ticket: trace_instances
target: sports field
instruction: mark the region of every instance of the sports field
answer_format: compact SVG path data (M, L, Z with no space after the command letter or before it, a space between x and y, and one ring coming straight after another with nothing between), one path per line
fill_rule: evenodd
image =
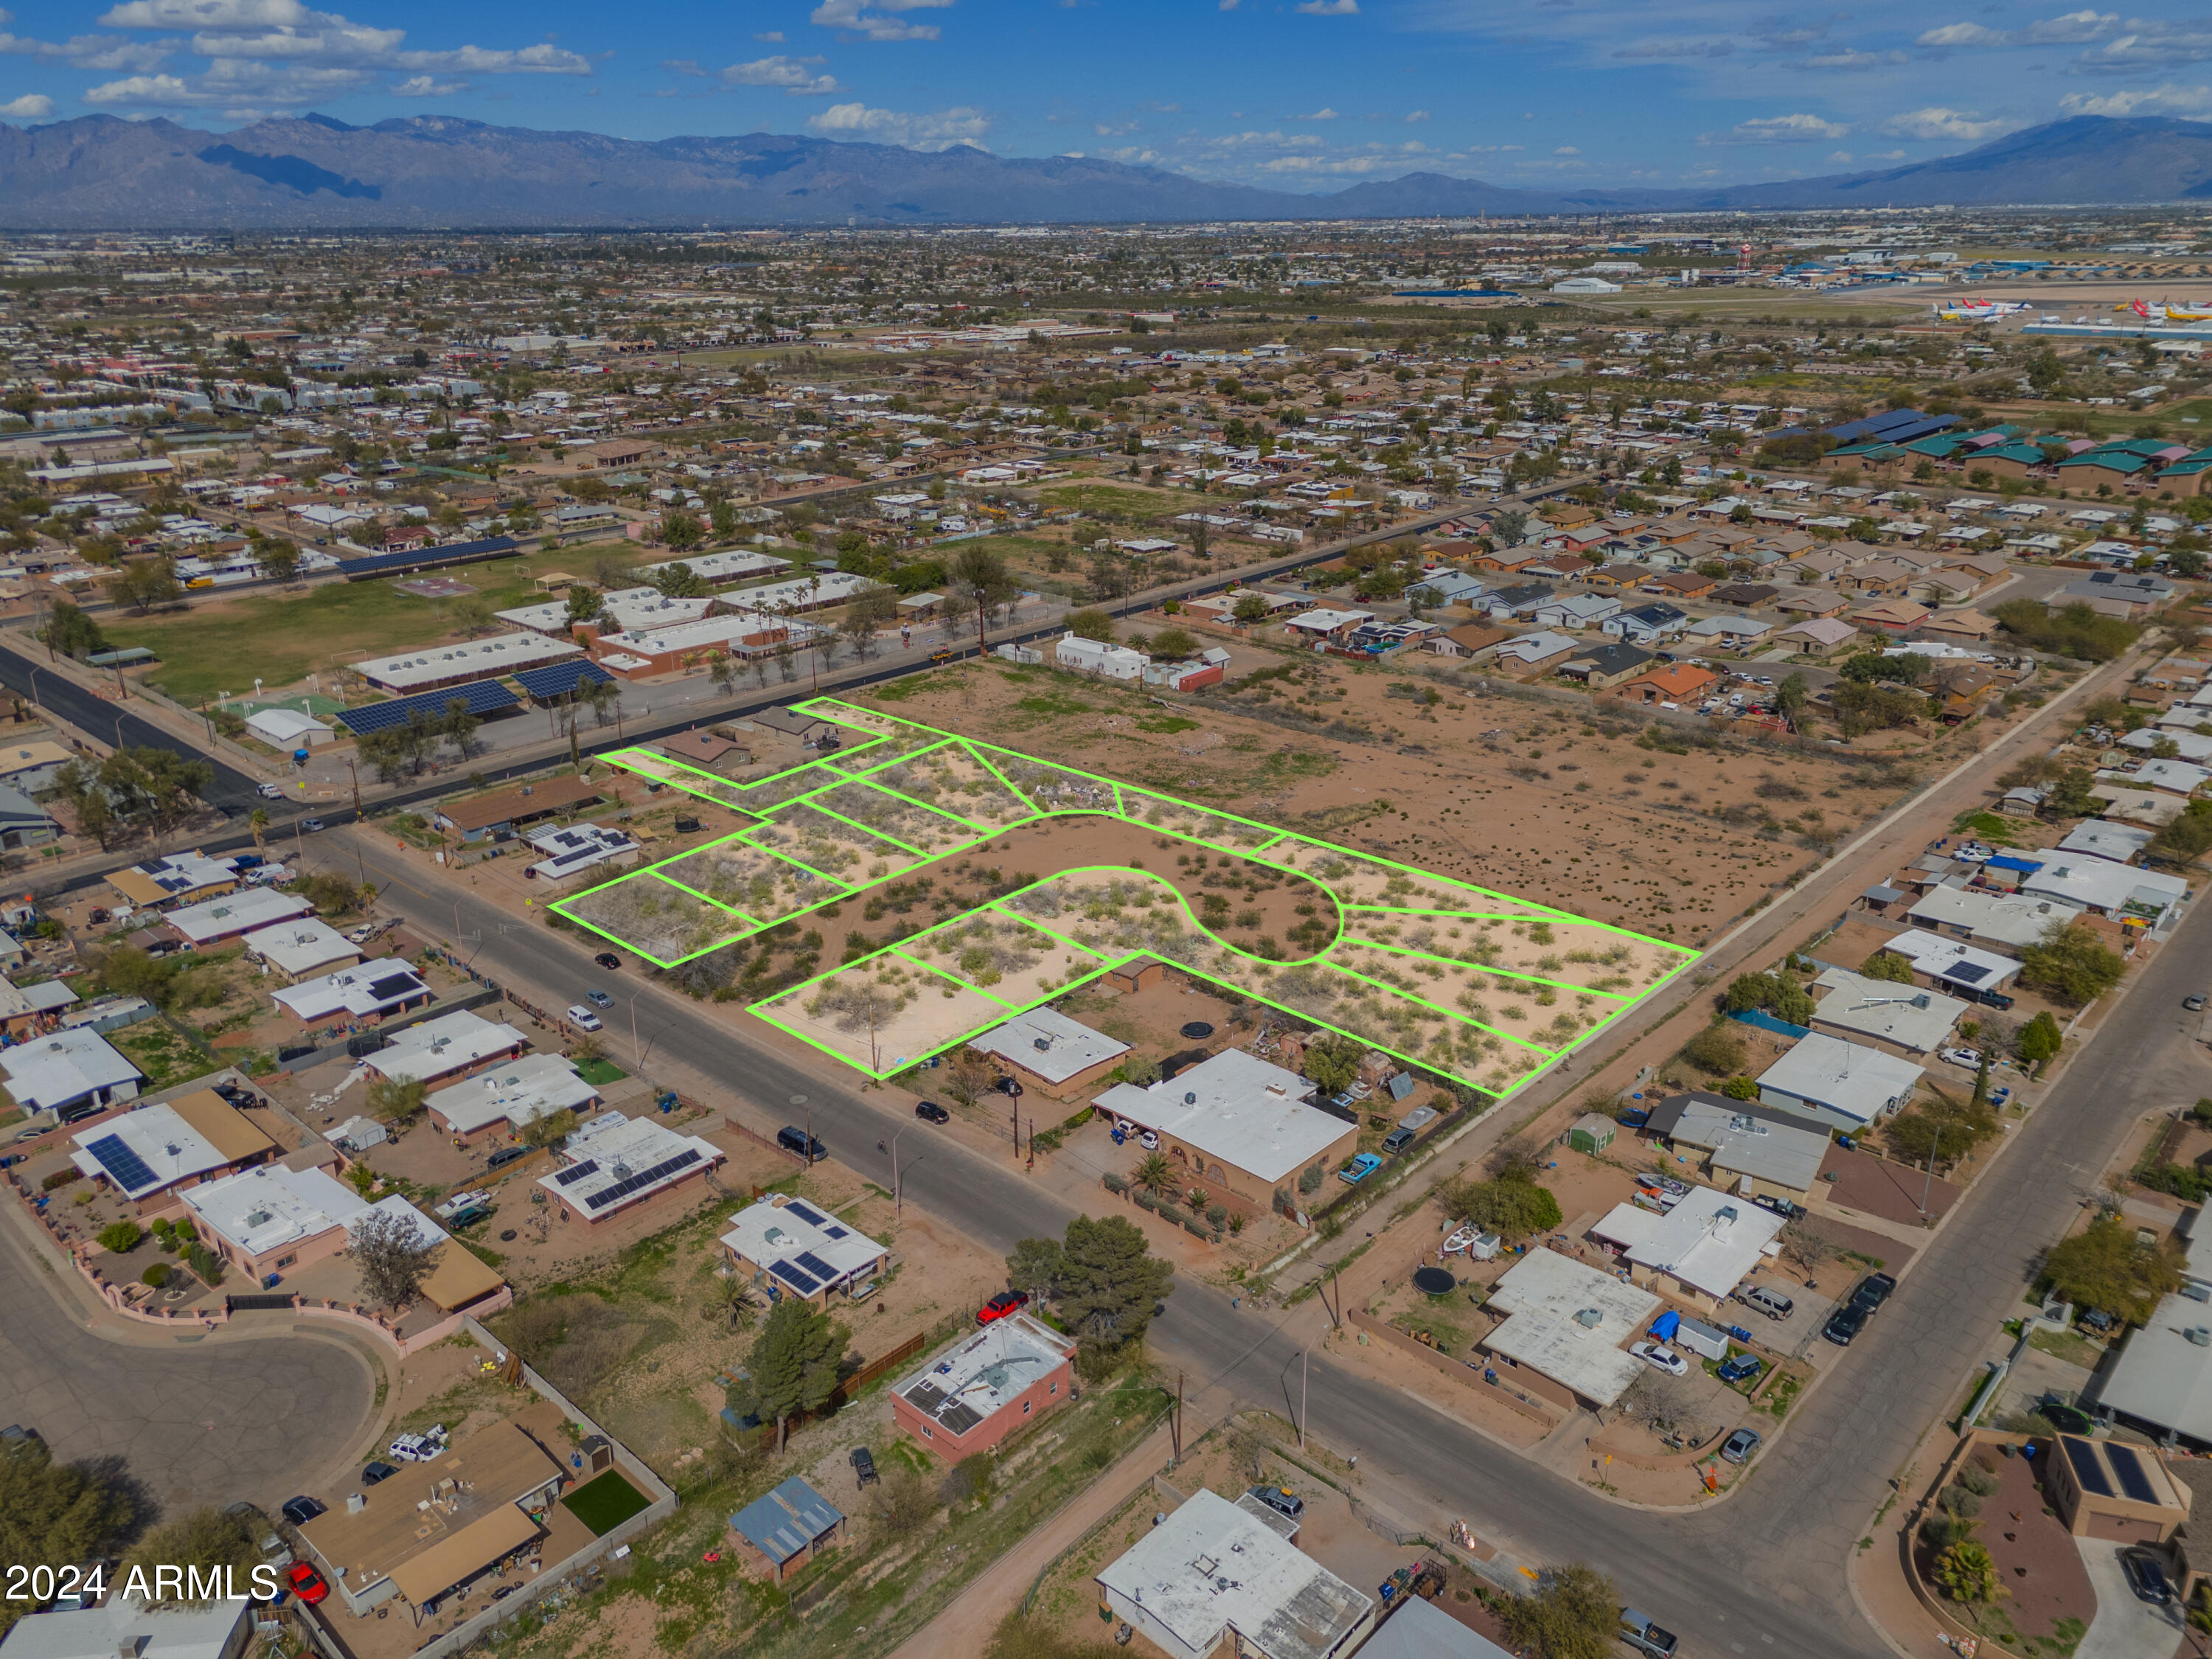
M1692 964L1697 951L1534 902L831 698L797 706L850 732L840 750L765 777L737 782L641 747L601 756L611 764L714 802L751 820L737 833L552 903L553 910L666 969L792 923L843 941L840 964L750 1005L750 1012L876 1079L886 1078L1133 959L1148 957L1497 1096L1515 1091Z

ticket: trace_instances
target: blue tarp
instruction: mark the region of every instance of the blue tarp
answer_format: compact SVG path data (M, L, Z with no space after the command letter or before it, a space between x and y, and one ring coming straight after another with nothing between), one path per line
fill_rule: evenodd
M2033 873L2043 868L2042 861L2031 860L2010 855L1999 855L1985 860L1985 866L2010 871L2023 874Z
M1650 1336L1661 1341L1671 1340L1677 1334L1680 1322L1680 1316L1676 1311L1670 1310L1661 1314L1650 1328Z
M1729 1018L1757 1029L1794 1039L1801 1039L1811 1034L1810 1028L1784 1021L1763 1010L1753 1009L1733 1013Z

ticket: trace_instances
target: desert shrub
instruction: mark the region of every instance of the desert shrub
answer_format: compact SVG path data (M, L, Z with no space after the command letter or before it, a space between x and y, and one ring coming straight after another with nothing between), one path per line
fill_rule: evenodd
M185 1259L191 1270L210 1287L220 1284L223 1276L222 1263L205 1245L195 1242L187 1247L185 1252Z
M1127 1193L1129 1182L1124 1177L1115 1172L1108 1171L1102 1176L1102 1184L1109 1191L1118 1194Z
M55 1171L44 1177L41 1182L41 1192L51 1193L82 1178L81 1171L71 1168Z
M1729 1029L1717 1023L1701 1030L1683 1047L1682 1057L1711 1076L1728 1076L1744 1070L1748 1054L1743 1040Z
M139 1277L143 1284L157 1290L166 1286L173 1271L167 1263L157 1261L149 1266Z
M1958 1484L1977 1496L1987 1497L1995 1493L2002 1484L2000 1477L1996 1473L1970 1461L1962 1466L1958 1474Z
M1211 1225L1217 1229L1223 1227L1227 1222L1229 1212L1225 1206L1217 1203L1209 1206L1206 1212L1206 1218Z
M144 1237L144 1231L135 1220L125 1218L115 1222L100 1231L96 1239L104 1249L117 1255L125 1255L134 1249Z
M1982 1504L1980 1496L1961 1486L1954 1485L1944 1489L1938 1500L1944 1510L1959 1520L1971 1520L1979 1514Z

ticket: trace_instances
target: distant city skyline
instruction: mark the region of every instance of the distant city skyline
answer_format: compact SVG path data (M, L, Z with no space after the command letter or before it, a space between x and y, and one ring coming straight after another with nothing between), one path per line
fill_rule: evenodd
M1358 180L1425 170L1527 186L1674 186L1811 176L1921 161L2071 114L2212 118L2212 21L2161 5L2146 14L1882 0L1851 11L1784 17L1705 0L1544 0L1513 8L1483 0L841 0L754 5L741 17L687 7L603 8L488 0L460 10L404 0L337 14L291 0L127 0L111 5L23 0L0 14L0 120L30 125L90 114L167 118L210 131L313 110L353 124L428 114L645 139L766 131L935 149L965 142L1007 155L1085 155L1291 191L1330 191Z

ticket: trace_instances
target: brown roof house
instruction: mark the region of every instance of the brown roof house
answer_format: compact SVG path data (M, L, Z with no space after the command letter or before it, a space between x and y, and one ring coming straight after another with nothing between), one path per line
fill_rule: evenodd
M995 1057L1002 1069L1024 1085L1055 1101L1089 1097L1121 1063L1130 1046L1048 1007L1029 1010L972 1039L969 1046Z
M1449 658L1466 659L1499 645L1514 637L1513 630L1496 624L1476 623L1451 627L1430 636L1422 642L1424 650Z
M568 810L601 800L598 788L574 775L550 778L441 805L434 820L441 829L458 830L467 843Z

